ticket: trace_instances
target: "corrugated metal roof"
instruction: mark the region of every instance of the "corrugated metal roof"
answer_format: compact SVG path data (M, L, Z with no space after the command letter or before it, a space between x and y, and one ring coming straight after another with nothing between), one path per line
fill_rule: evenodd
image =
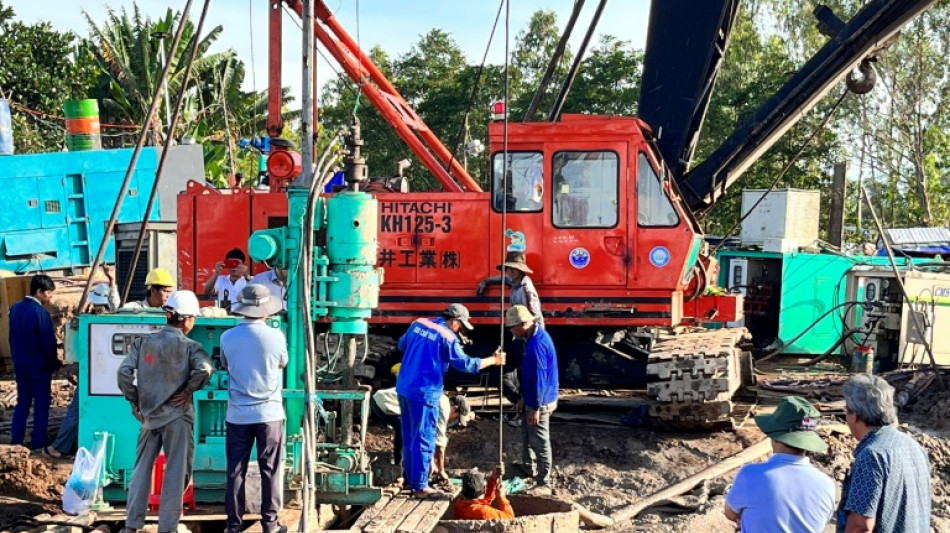
M950 229L938 227L921 227L917 228L901 228L885 229L888 241L894 246L918 244L939 244L950 243Z

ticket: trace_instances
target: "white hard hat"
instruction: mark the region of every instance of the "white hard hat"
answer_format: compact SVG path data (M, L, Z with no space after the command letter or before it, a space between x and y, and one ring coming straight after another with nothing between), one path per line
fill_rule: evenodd
M108 283L98 283L88 295L88 302L95 305L108 305L109 301L110 287Z
M180 290L172 293L168 298L163 306L163 310L171 312L184 317L195 317L199 315L199 305L198 300L194 292L186 290Z

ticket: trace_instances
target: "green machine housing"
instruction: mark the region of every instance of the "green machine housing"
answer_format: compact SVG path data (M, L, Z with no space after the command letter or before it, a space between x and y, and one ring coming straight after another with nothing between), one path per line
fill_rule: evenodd
M288 340L289 362L284 371L283 400L286 414L285 491L300 491L309 467L316 487L316 503L363 505L378 501L382 490L372 486L372 471L363 445L369 412L370 389L346 382L347 370L336 371L325 364L315 368L315 382L320 384L312 394L305 394L306 327L316 334L338 334L341 340L365 336L371 309L377 306L382 270L375 268L377 215L376 200L369 194L347 190L328 198L309 196L307 189L290 189L289 227L259 231L250 238L249 251L255 260L288 269L287 313L268 319L269 326L283 330ZM135 338L155 332L165 326L165 313L151 312L81 315L74 341L79 365L79 444L89 449L105 445L103 498L107 502L124 502L134 465L139 424L116 384L116 372ZM198 318L190 337L203 345L213 360L215 372L205 388L195 393L195 430L194 491L198 502L222 503L226 481L225 424L228 396L228 375L220 366L220 334L239 323L240 318ZM317 414L318 441L314 445L316 456L307 467L303 464L303 421L309 401ZM309 299L302 295L301 254L309 254L311 269ZM357 439L351 436L352 424L358 422L363 431ZM307 230L314 232L312 241L300 238ZM316 242L312 249L300 250L303 242ZM303 312L306 301L310 301L309 313Z
M747 327L760 348L783 346L786 354L821 355L837 342L843 331L840 309L821 318L831 308L846 301L846 275L855 265L889 266L887 258L878 256L847 256L828 253L792 252L770 252L755 250L720 250L716 256L721 266L718 285L728 290L744 293L744 321L729 325ZM810 331L793 343L787 344L810 325ZM903 265L907 261L899 257L898 264ZM861 308L855 308L852 313L861 313Z

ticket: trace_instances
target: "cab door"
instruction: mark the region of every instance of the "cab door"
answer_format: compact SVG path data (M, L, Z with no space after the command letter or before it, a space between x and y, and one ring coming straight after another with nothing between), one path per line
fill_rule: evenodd
M595 286L620 288L625 287L630 256L626 233L626 211L621 204L625 193L626 143L572 143L568 145L548 145L551 191L547 203L550 209L546 224L543 244L544 250L543 283L561 287L578 286Z
M527 264L537 273L546 259L542 254L543 250L542 237L543 232L546 191L545 164L542 150L509 151L506 163L503 153L499 152L492 155L492 191L488 246L488 255L491 259L488 275L500 274L494 267L502 262L505 252L521 252L525 254ZM536 284L540 281L537 277L533 277Z

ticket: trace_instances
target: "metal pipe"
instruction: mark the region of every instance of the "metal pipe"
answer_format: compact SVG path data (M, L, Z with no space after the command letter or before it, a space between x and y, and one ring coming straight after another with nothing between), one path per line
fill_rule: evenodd
M87 301L93 275L99 266L114 230L115 224L139 157L158 106L161 83L167 79L170 64L166 63L163 68L159 83L153 92L151 102L122 183L95 258L91 266L89 276L76 309L82 309ZM193 0L187 0L182 13L181 21L173 39L171 49L177 49L183 34Z
M548 120L552 122L556 121L560 115L564 104L578 72L584 55L608 0L601 0L596 11L583 40L566 79L560 90L550 114Z
M270 0L269 4L268 71L268 112L266 130L270 137L280 137L284 126L282 116L283 97L281 72L282 66L282 12L281 8L282 0Z
M533 119L542 98L564 53L568 41L573 31L573 29L586 0L576 0L572 12L545 72L542 78L522 122L528 122Z
M301 147L302 169L301 175L295 182L295 186L309 188L313 182L314 174L313 133L314 129L312 109L313 105L313 94L314 42L314 13L312 0L304 0L302 10L303 34L302 53L303 75L301 94L301 104L302 108L301 117Z
M894 257L893 251L885 233L881 222L871 202L866 189L861 185L861 191L864 199L871 214L886 252L897 283L901 291L905 302L912 307L912 302L907 291ZM924 333L925 328L923 324L920 324L920 316L916 313L909 313L912 320L913 325L922 343L929 358L933 370L937 377L938 385L941 390L945 390L944 382L934 356L931 346Z
M356 389L355 383L354 372L357 350L357 340L355 335L346 335L347 339L344 344L345 348L345 361L343 371L343 379L342 388L348 391ZM341 435L340 444L347 447L353 446L353 427L354 401L349 399L341 402ZM368 338L364 341L369 342Z
M169 128L156 172L156 176L148 200L132 260L127 275L120 302L120 307L127 301L132 284L133 276L143 247L148 221L156 200L166 161L173 141L174 133L181 115L182 106L197 54L198 46L210 3L210 0L205 0L196 30L191 43L191 51L186 65L182 83L176 101L174 114L168 124Z
M314 506L313 467L314 455L312 445L316 434L315 427L314 406L311 402L310 395L314 394L313 379L313 358L315 354L313 338L313 323L310 315L311 305L309 298L312 283L311 274L313 223L312 205L314 190L308 196L306 219L304 226L305 233L301 247L302 271L300 290L307 310L304 315L306 319L302 325L306 329L307 343L305 358L307 362L307 385L306 390L308 401L306 416L308 429L304 434L305 460L305 487L303 497L304 506L299 529L302 533L310 533L310 511ZM302 75L301 130L301 146L302 174L295 182L296 186L310 188L314 182L313 137L312 94L314 43L314 23L313 0L303 0L302 13L302 56L303 70Z

